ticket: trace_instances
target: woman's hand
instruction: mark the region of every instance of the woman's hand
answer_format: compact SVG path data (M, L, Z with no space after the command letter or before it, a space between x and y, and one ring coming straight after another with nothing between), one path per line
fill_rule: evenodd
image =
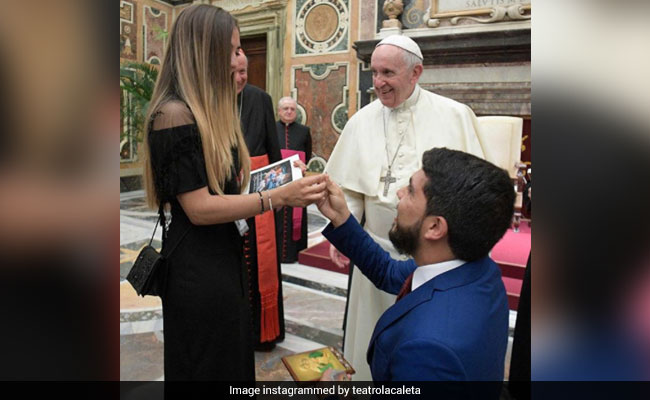
M327 180L325 174L320 174L303 178L271 191L272 198L277 195L280 199L280 206L305 207L310 204L320 201L327 195Z

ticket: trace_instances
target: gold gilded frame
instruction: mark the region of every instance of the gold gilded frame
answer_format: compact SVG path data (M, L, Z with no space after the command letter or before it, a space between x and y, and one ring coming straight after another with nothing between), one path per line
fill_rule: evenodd
M505 6L499 6L482 8L476 9L454 10L442 12L438 12L439 0L432 0L430 18L426 25L432 28L440 26L441 20L448 20L452 25L456 25L461 19L468 19L480 23L486 23L503 22L508 16L509 20L530 20L531 4L513 4Z

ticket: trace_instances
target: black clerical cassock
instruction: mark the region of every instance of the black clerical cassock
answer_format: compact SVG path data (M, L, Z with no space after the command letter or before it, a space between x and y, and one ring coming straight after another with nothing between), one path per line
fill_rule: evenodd
M280 259L276 238L276 224L274 212L269 211L248 220L249 229L244 238L244 255L249 277L249 295L253 318L253 338L257 348L262 349L272 346L274 342L283 340L285 335L283 311ZM251 157L251 171L282 159L275 130L273 106L271 98L267 93L253 85L247 84L237 98L237 102L245 140Z
M299 252L307 247L307 217L306 208L296 209L289 207L284 207L281 213L282 221L280 225L281 231L281 261L287 263L292 263L297 261ZM282 149L304 152L304 163L309 162L312 154L312 140L310 132L310 128L294 121L288 125L281 121L277 121L277 139Z

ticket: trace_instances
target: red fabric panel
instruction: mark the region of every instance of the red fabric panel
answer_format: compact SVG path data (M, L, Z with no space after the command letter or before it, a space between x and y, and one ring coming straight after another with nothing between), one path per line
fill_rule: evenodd
M255 216L256 237L258 268L258 282L261 304L260 342L265 342L274 340L280 334L279 323L278 301L279 279L277 269L277 259L274 214L272 210L268 210L262 214ZM251 169L259 169L269 164L267 155L251 157Z

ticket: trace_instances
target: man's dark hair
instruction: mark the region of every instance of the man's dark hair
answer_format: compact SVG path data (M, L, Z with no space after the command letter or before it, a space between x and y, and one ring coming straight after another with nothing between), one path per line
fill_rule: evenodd
M422 167L427 179L423 189L427 200L426 215L435 215L444 217L448 226L448 241L452 252L459 259L466 261L473 261L484 257L503 236L511 223L514 208L515 192L507 172L488 162L467 153L443 148L435 148L424 152L422 160Z

